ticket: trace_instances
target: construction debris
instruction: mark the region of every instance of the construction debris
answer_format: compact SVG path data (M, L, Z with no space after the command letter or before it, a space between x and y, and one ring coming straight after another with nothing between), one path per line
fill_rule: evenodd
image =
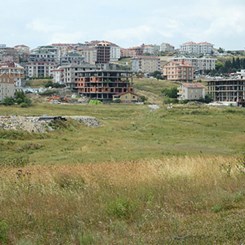
M30 132L39 133L43 133L55 130L52 126L52 122L59 120L63 121L70 120L75 120L79 122L84 124L89 127L96 127L100 126L100 124L98 120L94 117L84 116L45 116L35 117L13 116L0 116L0 128L7 130L22 130Z

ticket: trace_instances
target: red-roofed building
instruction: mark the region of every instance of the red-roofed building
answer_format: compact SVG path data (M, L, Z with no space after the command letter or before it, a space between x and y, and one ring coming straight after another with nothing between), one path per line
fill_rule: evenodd
M180 46L180 52L186 54L193 54L197 55L206 54L211 54L213 51L213 44L206 42L194 43L196 42L186 42Z

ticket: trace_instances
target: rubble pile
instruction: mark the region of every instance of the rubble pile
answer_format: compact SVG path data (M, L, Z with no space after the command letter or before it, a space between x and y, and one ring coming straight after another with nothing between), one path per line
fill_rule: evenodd
M97 127L100 125L98 120L94 117L84 116L62 116L57 117L53 116L46 116L48 117L42 116L41 117L35 116L31 117L17 116L0 116L0 129L11 130L22 130L30 132L39 133L43 133L51 131L55 130L53 129L51 122L52 122L56 120L75 120L79 122L84 124L89 127Z

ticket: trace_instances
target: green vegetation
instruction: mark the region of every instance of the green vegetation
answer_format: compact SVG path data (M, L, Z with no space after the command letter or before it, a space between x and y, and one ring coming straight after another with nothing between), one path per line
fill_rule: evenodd
M58 83L54 83L51 81L47 81L49 82L45 83L44 87L49 88L49 87L54 88L62 88L66 86L63 84Z
M216 66L215 70L211 71L210 72L211 75L218 75L223 74L232 73L242 70L240 69L245 69L245 58L235 57L230 57L225 59L219 60L216 62Z
M26 81L26 86L35 87L33 88L38 87L44 87L46 83L47 84L48 82L52 82L52 79L48 78L49 79L30 79Z
M2 104L6 106L10 106L16 104L20 105L22 107L27 107L31 106L32 102L31 103L31 99L28 98L23 91L17 91L16 90L15 95L12 99L12 97L5 97L2 102Z
M215 108L204 106L177 104L170 109L162 105L159 110L151 111L147 105L106 104L90 105L70 105L41 103L24 109L16 105L10 107L0 106L0 114L5 116L12 115L78 115L95 116L102 125L97 128L91 128L75 122L57 124L55 131L43 134L37 134L20 131L8 131L0 130L0 244L53 244L180 244L243 244L245 240L245 139L244 108ZM154 99L162 104L162 90L174 84L164 81L150 80L151 86L143 79L139 79L136 83L141 93L148 89L147 95L152 95L157 91Z

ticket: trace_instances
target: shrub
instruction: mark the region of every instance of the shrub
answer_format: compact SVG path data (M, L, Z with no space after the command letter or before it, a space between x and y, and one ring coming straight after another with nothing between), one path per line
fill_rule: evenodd
M5 97L2 102L3 105L8 106L13 105L15 102L14 98L10 97Z
M79 234L78 240L79 238L79 244L82 245L91 245L95 243L95 240L92 234L88 233L89 234L85 234L81 233L83 234Z
M70 189L75 190L84 189L85 187L85 179L84 181L83 177L74 175L67 173L61 173L55 177L55 181L58 185L60 188L65 189Z
M7 244L7 239L8 241L7 235L8 231L8 227L7 223L3 220L0 220L0 244Z
M137 207L136 203L133 202L127 199L123 198L117 198L116 200L110 203L109 204L107 210L108 214L118 218L126 218L126 219L131 217L136 211Z

